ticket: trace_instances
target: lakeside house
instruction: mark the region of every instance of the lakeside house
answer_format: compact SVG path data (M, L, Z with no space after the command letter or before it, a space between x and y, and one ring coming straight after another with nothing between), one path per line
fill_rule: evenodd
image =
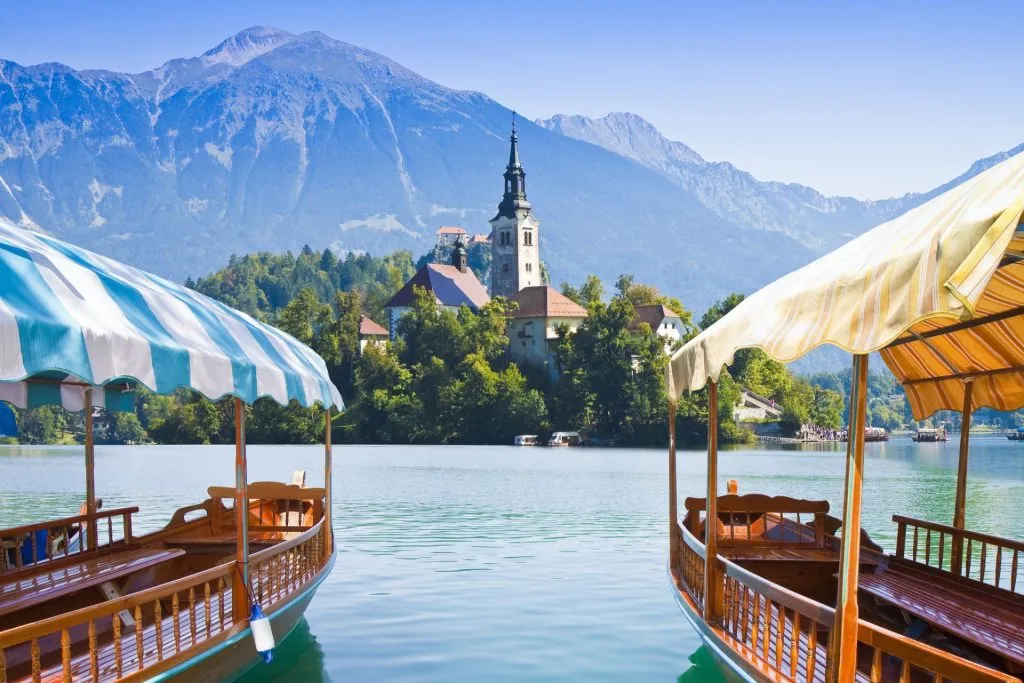
M358 335L359 353L362 354L368 345L372 345L382 347L386 346L389 336L389 331L365 315L361 315L359 323L359 331Z
M458 226L440 226L436 233L437 241L438 246L452 247L459 238L465 238L467 234L466 230Z
M475 312L491 300L486 290L469 267L464 241L459 237L452 250L451 264L430 263L419 269L385 305L388 316L389 336L393 341L396 337L398 320L411 308L415 299L414 289L418 287L432 293L438 305L455 312L464 304Z
M573 332L587 315L588 311L549 286L540 285L522 288L510 300L519 306L511 316L509 328L510 355L516 364L545 369L552 380L558 376L556 343L558 338L558 326L565 325Z
M666 352L670 351L674 343L680 341L684 334L684 325L680 315L662 304L643 304L635 306L635 317L630 328L636 331L642 323L647 323L653 332L666 339Z

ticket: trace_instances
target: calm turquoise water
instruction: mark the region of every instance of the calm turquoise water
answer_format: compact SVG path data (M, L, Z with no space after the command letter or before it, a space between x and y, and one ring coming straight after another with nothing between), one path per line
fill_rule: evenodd
M660 451L533 449L466 447L335 447L335 527L339 545L339 560L294 635L279 646L275 663L250 672L245 681L712 681L723 680L671 599L664 570L666 538L666 455ZM138 504L137 530L161 527L177 507L203 499L207 486L233 484L233 450L229 447L108 447L97 449L97 489L107 508ZM890 517L897 512L946 522L951 518L957 445L894 442L867 445L864 526L876 540L891 548L894 531ZM77 512L84 487L80 448L0 448L0 527ZM738 478L742 490L830 500L837 515L843 482L842 452L829 448L818 450L738 450L720 454L721 479ZM1024 499L1024 445L999 438L973 439L967 521L973 529L1024 538L1020 501ZM322 484L322 450L311 447L250 447L249 480L290 480L292 469L307 469L309 485ZM684 495L699 495L704 482L704 453L680 453L680 489Z

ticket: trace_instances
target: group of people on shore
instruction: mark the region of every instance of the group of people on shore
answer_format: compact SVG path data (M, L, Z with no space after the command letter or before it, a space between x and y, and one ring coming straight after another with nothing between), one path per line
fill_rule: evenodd
M802 441L840 441L845 439L846 430L840 430L822 427L812 424L802 424L798 436Z

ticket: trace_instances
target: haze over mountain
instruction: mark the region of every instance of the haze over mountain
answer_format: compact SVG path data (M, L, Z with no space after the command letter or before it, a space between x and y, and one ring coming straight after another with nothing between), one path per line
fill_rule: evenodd
M313 32L297 34L256 26L239 33L197 57L176 59L137 75L75 68L53 63L25 66L0 59L0 213L28 228L36 228L174 278L201 275L224 264L231 253L312 247L385 252L398 248L427 251L439 224L461 224L471 232L486 232L500 197L512 111L479 92L449 90L376 53ZM732 290L748 292L862 231L923 201L927 194L877 202L825 197L805 186L759 181L728 163L708 162L683 143L669 142L639 116L615 113L599 120L564 116L519 126L520 151L527 174L527 192L541 223L541 251L555 282L578 281L591 271L610 281L626 271L678 295L698 311ZM977 173L990 160L983 160L967 173Z

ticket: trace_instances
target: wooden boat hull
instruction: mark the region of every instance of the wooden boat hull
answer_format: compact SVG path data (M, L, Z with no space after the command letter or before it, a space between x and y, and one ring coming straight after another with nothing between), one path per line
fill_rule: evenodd
M204 680L230 681L238 678L262 661L253 644L251 630L244 628L234 633L225 640L162 673L153 676L149 681L193 681ZM328 576L334 565L337 553L335 552L314 580L300 592L269 614L276 643L280 645L292 632L303 616L318 587Z
M759 683L771 681L769 677L761 675L751 663L738 656L705 622L698 608L680 588L674 578L670 567L666 571L668 580L674 599L685 617L719 665L725 668L728 672L739 680L751 683Z

